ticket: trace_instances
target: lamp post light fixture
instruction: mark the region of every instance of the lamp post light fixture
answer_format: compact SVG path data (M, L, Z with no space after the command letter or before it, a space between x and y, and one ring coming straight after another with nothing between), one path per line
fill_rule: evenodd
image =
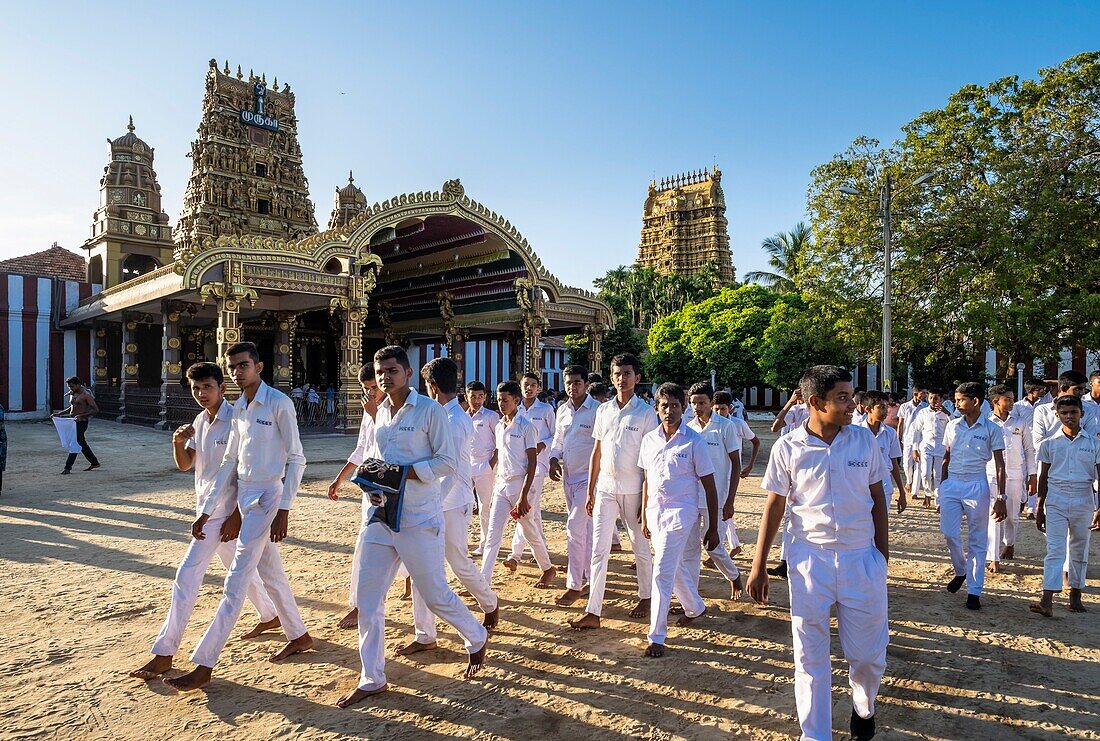
M882 228L884 281L883 285L882 356L880 374L882 391L889 392L893 391L892 384L892 222L891 209L894 192L891 172L887 172L885 180L879 190L879 199L883 224ZM842 184L838 189L842 194L850 196L863 196L867 194L850 184ZM931 180L934 175L930 172L921 175L908 185L901 188L898 192L914 186L919 186Z

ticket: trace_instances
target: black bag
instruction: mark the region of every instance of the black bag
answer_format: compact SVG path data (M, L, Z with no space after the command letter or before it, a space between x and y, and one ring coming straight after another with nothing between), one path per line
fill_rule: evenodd
M360 487L365 496L375 495L381 497L383 503L375 507L368 523L380 522L395 532L400 532L400 523L408 466L388 463L380 459L372 458L364 461L357 469L351 480Z

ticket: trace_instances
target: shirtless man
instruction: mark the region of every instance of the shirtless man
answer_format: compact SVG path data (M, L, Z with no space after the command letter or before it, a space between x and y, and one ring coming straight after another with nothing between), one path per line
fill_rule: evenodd
M71 395L71 404L67 409L49 415L53 417L68 415L76 420L76 427L77 441L81 447L81 451L90 465L85 470L90 471L100 468L100 464L87 442L85 437L90 418L100 412L94 398L84 386L81 379L75 375L66 380ZM69 453L62 474L70 474L77 457L76 453Z

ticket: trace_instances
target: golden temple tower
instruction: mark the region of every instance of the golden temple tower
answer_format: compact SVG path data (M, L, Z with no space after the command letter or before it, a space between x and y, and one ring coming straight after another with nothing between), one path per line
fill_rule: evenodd
M692 275L701 274L710 262L718 268L716 277L724 283L732 282L735 276L730 248L724 196L721 185L721 172L715 166L712 170L701 170L651 182L644 208L642 229L637 265L654 268L659 273Z
M168 216L161 208L161 191L153 166L154 149L136 135L133 120L130 116L127 133L115 139L108 139L110 160L101 179L99 205L93 216L91 234L83 248L88 250L87 280L106 289L172 262L173 248Z
M353 172L349 171L348 183L342 188L335 189L334 206L326 229L332 229L346 225L367 208L369 204L366 197L360 188L354 184Z
M269 88L265 75L257 76L250 71L246 79L239 66L235 76L230 74L228 61L220 72L213 58L207 73L202 118L191 149L192 171L184 196L182 211L174 235L177 254L197 240L228 234L267 236L288 240L316 233L317 226L302 165L302 156L296 133L295 98L288 84L279 89L277 78Z

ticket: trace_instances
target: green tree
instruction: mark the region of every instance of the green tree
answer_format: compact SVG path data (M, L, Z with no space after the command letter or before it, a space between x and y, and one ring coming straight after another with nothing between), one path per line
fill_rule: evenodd
M758 284L781 293L798 293L804 257L811 247L811 232L804 222L799 222L791 232L777 234L764 240L761 246L767 254L772 271L751 271L745 274L745 281Z
M763 335L763 343L759 353L759 362L764 382L776 388L787 390L795 388L804 373L809 367L819 364L829 364L851 367L852 355L837 338L834 329L816 308L808 308L798 296L788 295L773 305L769 325Z
M607 334L601 343L601 350L603 358L603 367L599 369L590 367L587 336L582 334L564 336L569 362L585 366L593 372L600 372L607 378L606 370L611 358L618 354L629 353L641 357L645 350L646 346L644 333L637 332L632 325L630 312L623 297L615 295L600 295L610 304L616 325Z

